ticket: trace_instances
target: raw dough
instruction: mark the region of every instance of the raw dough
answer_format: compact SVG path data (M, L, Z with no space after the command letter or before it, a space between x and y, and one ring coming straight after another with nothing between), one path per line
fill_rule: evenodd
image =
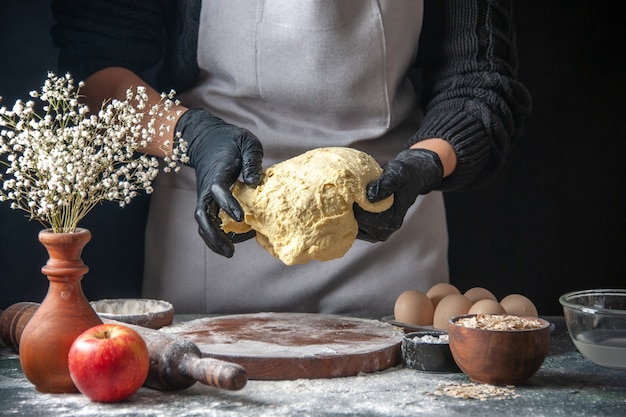
M366 211L381 212L390 208L393 202L393 196L372 205L365 196L365 186L383 173L378 163L368 154L351 148L331 147L312 150L268 168L259 186L252 188L239 181L233 186L233 194L245 210L245 220L239 224L223 212L220 213L223 231L241 233L254 229L259 244L287 265L302 264L312 260L325 261L342 257L351 247L357 236L358 226L353 213L354 201Z

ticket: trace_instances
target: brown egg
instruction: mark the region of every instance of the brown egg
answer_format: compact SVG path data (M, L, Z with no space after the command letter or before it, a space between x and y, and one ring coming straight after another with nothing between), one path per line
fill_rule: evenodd
M520 294L510 294L503 298L500 303L505 310L507 314L519 316L529 316L538 317L538 313L536 308L532 301L526 297Z
M467 314L504 314L507 312L498 301L490 299L482 299L475 302L469 310Z
M460 291L454 285L447 283L439 283L434 285L430 288L426 294L430 299L434 307L436 308L441 299L450 294L460 294Z
M477 301L485 299L490 299L496 301L498 300L493 293L486 289L481 287L474 287L467 290L464 294L472 303L476 303Z
M447 330L448 328L448 322L452 317L467 314L473 303L468 298L458 292L457 294L449 294L442 298L435 309L433 320L433 325L435 328Z
M401 294L396 300L394 307L394 316L395 320L403 323L412 324L420 326L427 326L432 325L433 319L434 307L430 299L423 292L416 290L407 290Z

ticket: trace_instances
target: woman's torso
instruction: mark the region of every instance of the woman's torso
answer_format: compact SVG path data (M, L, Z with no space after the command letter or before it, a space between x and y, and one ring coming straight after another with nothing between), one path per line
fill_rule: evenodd
M249 129L262 141L265 150L264 165L268 166L311 149L326 146L346 146L358 148L373 155L381 165L405 147L406 141L420 123L414 91L405 73L415 56L421 27L422 2L412 0L258 0L209 0L202 3L197 54L200 71L197 86L180 96L187 107L203 107L230 123ZM421 196L409 212L401 230L384 243L356 242L345 257L332 261L287 267L271 256L253 240L238 244L233 258L227 259L214 254L201 242L193 215L196 202L195 179L189 167L178 174L159 176L153 193L146 240L145 296L170 299L179 312L221 313L263 311L308 311L373 315L392 312L394 298L407 288L428 290L433 283L447 280L447 236L442 196L439 192Z

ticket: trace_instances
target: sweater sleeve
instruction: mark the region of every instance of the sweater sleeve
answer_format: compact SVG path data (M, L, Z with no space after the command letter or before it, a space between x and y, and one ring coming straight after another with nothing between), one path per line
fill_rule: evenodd
M529 92L517 79L517 55L513 22L512 5L510 1L490 0L425 0L424 26L421 37L417 63L422 75L421 99L424 117L421 127L409 141L409 145L430 138L443 138L451 144L457 155L457 165L454 172L443 181L441 190L446 191L475 187L493 180L499 173L513 145L520 135L524 120L530 112L531 100Z
M161 60L164 52L166 35L165 31L172 8L171 2L164 0L136 0L132 1L116 0L54 0L52 4L52 12L56 22L51 29L52 42L59 50L58 71L63 72L70 72L75 79L82 80L98 70L111 66L120 66L142 75Z

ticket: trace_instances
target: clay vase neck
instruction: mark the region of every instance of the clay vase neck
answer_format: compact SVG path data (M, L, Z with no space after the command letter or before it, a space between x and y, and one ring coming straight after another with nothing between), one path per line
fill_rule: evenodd
M88 268L81 259L82 250L91 238L91 234L88 230L79 228L73 233L55 233L48 229L41 231L38 238L48 251L49 259L42 269L43 274L47 275L49 282L48 292L39 307L23 330L19 343L19 353L22 369L27 379L34 384L37 391L49 393L66 393L77 392L69 374L67 356L72 343L82 332L102 322L90 305L82 290L81 281Z

